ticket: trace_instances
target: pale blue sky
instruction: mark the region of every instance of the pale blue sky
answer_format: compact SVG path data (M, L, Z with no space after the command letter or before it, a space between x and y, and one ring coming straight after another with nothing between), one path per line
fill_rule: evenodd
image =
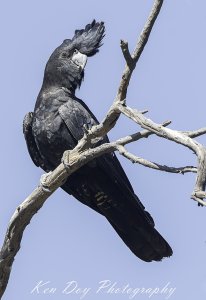
M174 250L173 256L158 263L145 263L134 256L117 235L105 219L59 189L46 203L32 221L25 231L20 251L15 260L7 290L4 296L4 300L19 299L23 300L70 299L81 299L79 294L61 294L68 281L76 280L80 288L91 287L84 299L97 300L130 299L128 294L95 294L99 281L107 279L121 287L127 284L134 288L162 288L169 282L176 290L170 299L206 299L206 272L205 265L206 235L204 231L206 223L206 209L198 207L190 198L195 179L193 174L181 176L157 172L131 163L119 157L132 183L137 194L156 221L156 227L168 241ZM22 121L25 114L33 109L38 92L40 88L45 64L52 51L66 38L72 37L75 29L83 27L93 19L106 21L106 36L99 54L89 60L86 69L85 80L78 94L101 120L112 102L115 95L124 65L124 61L119 46L120 39L127 39L132 50L152 5L152 0L109 1L79 0L78 2L65 0L54 1L26 0L18 1L4 1L1 5L0 29L1 33L1 81L2 85L1 100L1 188L2 197L0 213L0 242L2 242L8 222L14 210L37 185L42 171L34 166L27 152L22 132ZM173 121L171 128L182 130L192 130L206 125L205 110L206 86L205 82L206 68L206 2L202 0L195 1L183 0L166 0L149 41L133 76L128 93L128 105L142 110L149 109L148 116L158 123L169 119ZM155 137L128 146L128 148L138 155L160 163L178 166L196 164L195 156L186 149ZM114 139L136 131L137 127L123 117L109 136ZM57 292L52 295L29 293L41 279L44 282L50 281L49 287L57 287ZM134 299L149 299L148 295L136 295ZM157 294L150 299L165 299L165 295ZM205 143L206 137L198 139Z

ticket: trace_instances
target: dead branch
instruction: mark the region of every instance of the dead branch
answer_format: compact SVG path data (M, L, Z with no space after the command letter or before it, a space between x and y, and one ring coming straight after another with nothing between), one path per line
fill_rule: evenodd
M169 167L165 165L161 165L157 163L148 161L149 160L144 159L133 154L126 150L127 149L123 146L119 145L118 147L117 145L117 149L121 155L122 155L128 159L133 163L137 163L149 168L155 169L156 170L168 172L173 173L177 173L184 174L189 172L193 172L195 173L197 172L197 168L192 166L179 167L177 168L173 167Z

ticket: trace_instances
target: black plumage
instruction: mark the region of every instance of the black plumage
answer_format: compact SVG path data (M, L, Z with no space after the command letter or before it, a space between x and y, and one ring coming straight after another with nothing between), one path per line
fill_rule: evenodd
M30 155L35 165L39 166L47 172L53 169L59 165L64 151L69 149L73 149L84 133L84 124L89 128L98 123L98 121L83 101L79 99L75 96L76 87L80 87L84 74L84 69L87 58L97 53L99 49L105 31L104 22L96 22L95 20L90 24L81 30L76 30L73 38L65 40L51 55L46 65L42 87L38 96L35 107L34 113L29 113L25 116L24 123L24 133ZM90 207L99 213L104 215L131 251L141 259L145 261L160 260L173 254L169 245L155 229L153 220L136 195L126 175L114 153L110 154L106 154L94 160L82 167L68 178L62 188L84 204ZM107 142L109 138L105 137L99 143Z

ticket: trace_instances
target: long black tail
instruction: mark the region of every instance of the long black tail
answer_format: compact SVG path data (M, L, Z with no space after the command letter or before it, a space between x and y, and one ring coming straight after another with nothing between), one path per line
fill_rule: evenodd
M98 209L107 219L124 242L136 256L147 262L154 261L160 261L163 257L168 257L172 255L172 249L166 241L154 227L155 225L151 215L146 210L136 195L130 190L127 195L122 193L117 196L119 189L106 189L104 185L104 193L103 191L103 187L96 193L95 198Z
M118 234L124 242L134 254L142 260L147 262L156 261L161 261L164 257L168 257L172 255L172 250L170 246L155 228L150 226L145 226L145 223L139 226L138 222L136 226L126 225L126 223L124 227L124 231L118 228L112 221L108 220Z
M168 257L172 255L172 250L170 246L154 227L154 222L151 216L144 208L138 197L134 194L133 190L125 188L125 186L120 186L118 182L117 183L111 182L111 179L94 170L91 170L94 172L87 173L87 177L79 172L78 171L73 174L62 187L67 192L71 194L84 204L90 207L106 217L115 230L124 242L137 257L147 262L154 261L160 261L163 257Z

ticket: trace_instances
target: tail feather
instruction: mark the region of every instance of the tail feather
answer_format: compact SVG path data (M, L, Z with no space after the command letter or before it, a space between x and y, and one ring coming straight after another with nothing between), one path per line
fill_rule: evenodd
M67 181L62 187L66 192L68 192L72 194L80 201L106 217L106 218L124 242L135 255L146 262L155 261L160 261L163 257L168 257L172 255L172 249L166 241L154 227L155 225L151 215L147 212L137 196L136 196L132 190L124 186L120 186L119 183L111 183L110 178L101 176L98 172L94 175L88 175L86 180L80 173L76 172L69 177Z
M159 233L155 228L148 229L144 228L137 228L129 226L125 227L125 231L120 230L112 221L108 220L112 226L124 242L133 253L138 257L146 262L157 261L161 261L165 257L170 257L173 253L171 248L165 240Z
M162 258L172 256L172 249L166 241L154 227L155 223L150 215L146 210L136 195L132 192L127 194L127 196L120 194L118 198L114 195L109 196L101 191L101 202L98 201L97 206L101 212L107 219L124 242L136 256L143 260L147 262L154 261L160 261Z

